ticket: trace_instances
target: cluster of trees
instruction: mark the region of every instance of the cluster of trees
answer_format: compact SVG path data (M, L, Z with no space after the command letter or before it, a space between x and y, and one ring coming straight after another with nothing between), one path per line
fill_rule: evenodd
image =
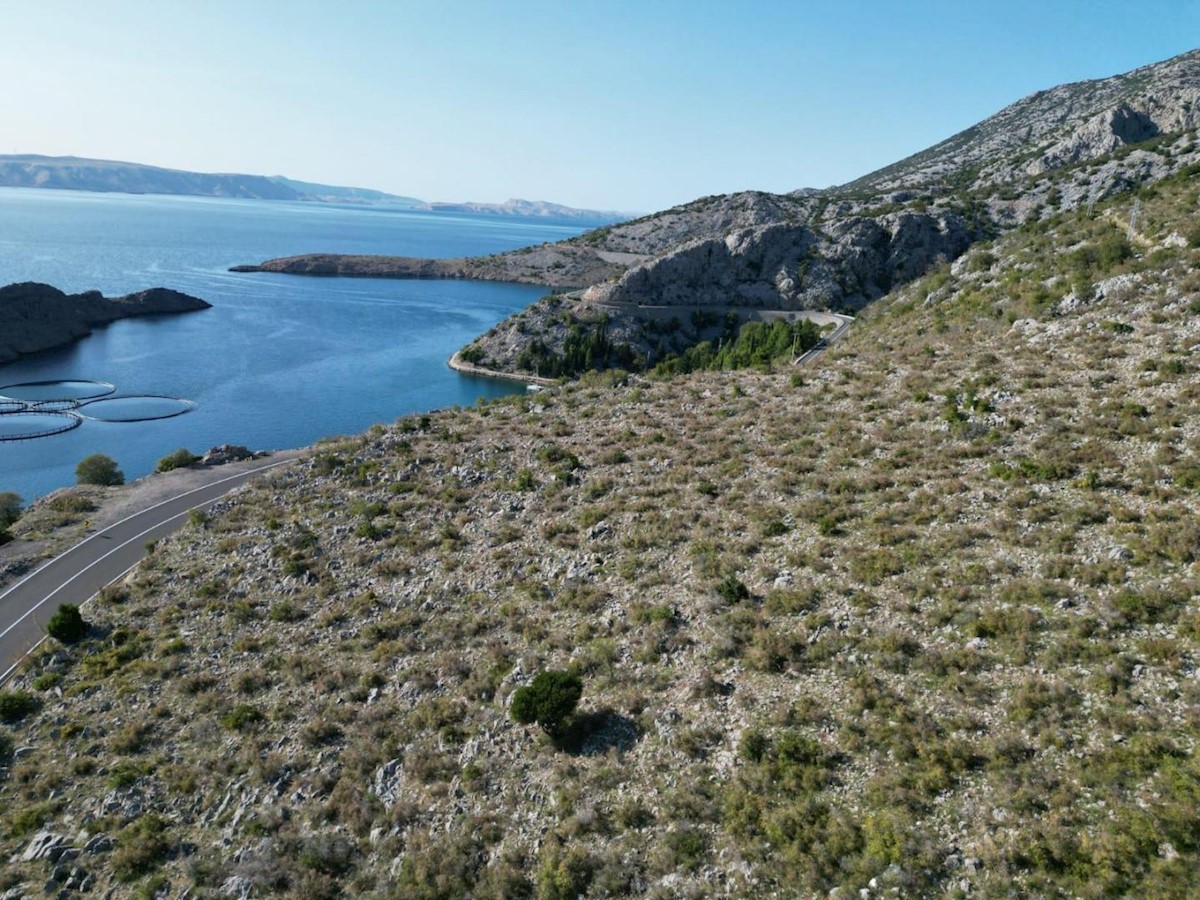
M614 343L609 339L607 321L602 320L593 326L586 326L576 321L570 323L562 354L555 352L539 340L535 340L520 353L517 360L517 367L546 378L571 377L590 371L601 371L611 368L635 368L637 358L629 345Z
M769 368L774 361L807 351L820 341L820 329L813 322L806 320L791 322L780 319L770 323L752 322L743 325L732 340L721 339L716 347L709 341L704 341L677 354L673 354L660 361L653 370L655 375L666 376L677 375L699 370L730 370L754 367Z

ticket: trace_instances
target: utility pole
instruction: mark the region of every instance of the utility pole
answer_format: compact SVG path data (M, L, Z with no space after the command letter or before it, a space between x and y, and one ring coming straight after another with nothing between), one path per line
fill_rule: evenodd
M1096 200L1096 196L1091 196L1088 201L1087 206L1086 214L1088 219L1091 219L1093 215L1093 210Z
M1136 225L1140 210L1141 203L1139 198L1135 200L1135 202L1130 217L1130 221L1127 238L1132 241L1136 230Z

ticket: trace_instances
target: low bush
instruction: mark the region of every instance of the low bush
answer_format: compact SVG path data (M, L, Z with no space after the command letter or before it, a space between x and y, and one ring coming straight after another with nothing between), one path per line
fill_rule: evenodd
M156 465L155 472L164 473L179 468L185 468L199 461L201 457L195 455L185 448L181 447L160 459Z
M33 712L37 707L37 701L30 693L21 690L0 691L0 722L11 723L17 722Z
M248 704L236 704L220 717L219 721L222 726L230 730L244 732L264 719L262 712L255 707Z

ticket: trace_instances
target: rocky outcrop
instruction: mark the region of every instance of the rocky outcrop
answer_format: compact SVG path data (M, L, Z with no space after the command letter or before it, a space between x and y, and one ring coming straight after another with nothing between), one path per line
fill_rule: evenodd
M920 153L851 182L842 189L859 192L919 188L964 187L983 191L1021 178L1104 156L1116 149L1156 137L1196 129L1200 122L1200 50L1108 78L1065 84L1023 98L981 122Z
M583 296L586 301L651 306L729 306L798 309L846 305L856 308L886 293L893 284L905 282L927 270L935 262L953 260L971 244L972 234L963 219L954 213L920 214L904 212L872 218L854 217L838 220L819 232L807 226L776 224L733 232L724 237L694 241L677 250L629 270L616 283L592 287Z
M88 335L93 328L119 319L147 315L180 313L211 308L206 301L166 288L155 288L115 298L106 298L97 291L71 295L46 284L27 282L0 288L0 319L5 323L0 335L0 364L13 361L19 357L60 346Z

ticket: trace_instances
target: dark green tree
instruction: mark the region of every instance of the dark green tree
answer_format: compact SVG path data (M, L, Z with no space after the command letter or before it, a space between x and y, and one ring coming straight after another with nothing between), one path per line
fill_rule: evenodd
M15 492L0 492L0 532L5 531L20 518L22 507L22 498Z
M521 687L514 693L511 708L513 719L521 724L537 723L551 736L561 735L567 722L573 713L582 695L582 681L579 675L565 671L549 670L538 674L530 685Z
M83 638L87 630L87 624L83 618L78 607L72 604L62 604L47 623L46 629L48 634L64 644L74 644Z
M22 499L18 494L11 492L0 492L0 544L6 543L13 538L8 529L18 520L21 514Z
M125 479L123 473L112 458L102 454L94 454L82 460L76 468L77 483L81 485L91 485L112 486L124 484Z

